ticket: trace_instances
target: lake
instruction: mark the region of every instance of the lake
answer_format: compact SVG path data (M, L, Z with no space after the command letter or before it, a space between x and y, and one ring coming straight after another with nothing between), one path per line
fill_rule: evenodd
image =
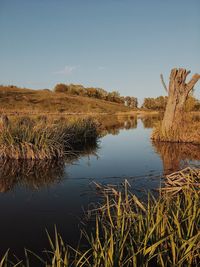
M109 116L102 118L101 133L101 137L97 148L88 148L80 153L80 156L69 160L58 162L1 162L0 169L1 178L0 183L0 207L1 215L0 228L1 244L0 248L1 256L9 247L11 252L21 257L23 254L23 248L25 247L37 253L49 248L47 237L45 229L51 234L53 234L55 224L66 243L76 246L80 235L81 221L83 217L83 211L87 209L91 203L100 200L95 190L94 182L105 184L120 184L126 179L128 180L134 193L141 197L149 189L154 190L159 188L164 175L187 166L198 166L200 162L200 147L195 145L160 143L152 143L150 138L153 126L159 121L159 116L155 116L121 117L116 117Z

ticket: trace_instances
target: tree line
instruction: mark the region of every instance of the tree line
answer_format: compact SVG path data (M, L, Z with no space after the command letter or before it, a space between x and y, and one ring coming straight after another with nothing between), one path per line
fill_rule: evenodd
M141 108L147 110L151 110L164 111L166 107L168 98L167 96L158 96L160 97L152 98L144 98L143 104L142 104ZM187 101L186 99L186 103L185 107L186 111L199 111L200 109L200 101L193 96L194 95L189 95Z
M119 92L115 91L109 92L101 88L91 87L85 87L82 85L69 84L58 83L54 88L54 92L64 93L72 95L76 95L89 97L103 100L122 104L132 108L138 108L138 101L136 97L126 96L121 96Z
M109 92L104 89L95 87L84 87L83 85L75 84L68 84L58 83L54 88L54 92L63 93L65 93L71 95L75 95L89 97L103 100L116 103L123 104L128 107L136 109L138 108L138 100L136 97L126 96L121 96L119 92L115 91ZM154 98L150 97L144 98L143 104L141 105L141 109L148 110L164 111L166 107L168 98L167 96L160 96ZM200 101L193 96L193 94L190 94L186 102L186 111L199 111L200 109Z
M138 109L138 98L131 96L121 96L119 92L115 91L109 92L104 89L95 87L84 87L83 85L73 84L67 84L59 83L52 89L56 93L65 93L71 95L75 95L89 97L117 103L122 104L126 106L134 109ZM155 98L149 97L144 98L143 102L140 109L147 110L163 111L165 110L168 98L167 96L160 96ZM194 97L193 92L191 92L186 101L186 111L200 111L200 101ZM19 89L27 89L25 88L21 88L13 85L7 86L0 85L0 91L5 93L10 91L8 89L12 90ZM42 90L52 92L52 90L48 89L44 89Z

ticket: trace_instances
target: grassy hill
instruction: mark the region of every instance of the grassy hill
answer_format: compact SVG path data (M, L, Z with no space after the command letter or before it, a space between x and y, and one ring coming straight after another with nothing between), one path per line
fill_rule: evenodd
M13 86L0 86L0 107L1 111L12 112L12 111L28 113L77 113L111 113L131 111L131 108L126 107L122 104L107 101L88 97L67 95L68 94L62 93L54 92L47 89L41 90L35 90L20 88Z

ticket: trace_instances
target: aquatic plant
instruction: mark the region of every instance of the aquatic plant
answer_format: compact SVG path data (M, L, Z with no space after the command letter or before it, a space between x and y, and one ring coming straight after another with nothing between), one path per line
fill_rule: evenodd
M96 209L96 224L94 233L86 234L89 242L89 248L82 260L83 266L196 266L200 259L200 234L199 230L200 218L200 209L199 196L195 190L190 191L182 190L182 194L179 194L174 197L161 194L157 200L151 195L149 195L147 203L143 203L125 187L123 192L116 191L116 189L102 189L105 197L105 201L101 206Z
M130 192L129 185L126 180L123 187L110 186L103 186L99 184L95 184L97 191L102 197L102 202L93 209L88 211L88 225L83 230L83 241L76 250L65 244L62 238L55 227L55 235L53 239L47 231L50 248L45 252L45 256L41 258L30 251L25 250L26 262L18 261L15 265L8 260L8 253L7 251L0 262L0 266L31 266L32 257L38 261L38 266L55 267L122 267L134 267L159 266L163 267L170 266L198 266L200 259L200 209L199 192L197 186L186 187L181 185L182 190L177 190L175 194L169 194L170 191L165 191L161 190L157 198L149 193L146 201L139 200L136 195ZM199 170L193 170L189 168L181 172L177 172L171 175L172 180L180 181L180 174L182 179L194 177L199 177ZM175 188L172 182L170 187Z
M88 142L93 143L97 142L98 135L96 126L95 122L88 118L84 119L80 119L73 122L60 122L55 124L49 123L45 123L42 121L36 121L28 117L29 118L21 118L13 120L9 123L8 127L3 127L0 132L0 159L29 159L33 160L38 159L56 159L65 157L67 154L71 154L76 152L76 150L82 149Z
M102 194L104 200L102 204L92 211L90 219L94 219L93 228L83 231L84 235L88 242L87 250L80 246L77 250L66 245L61 237L55 228L55 238L51 238L47 232L50 245L50 250L46 251L47 257L42 259L37 256L41 266L64 267L72 266L75 267L100 267L104 266L108 267L139 266L198 266L200 259L200 233L199 229L200 221L200 209L199 194L194 190L184 190L174 196L166 194L161 194L157 200L150 194L146 203L139 200L135 195L128 191L127 182L123 191L116 190L116 188L98 185L98 189ZM37 257L34 253L26 251L27 262L29 262L31 255ZM20 265L21 263L17 266L30 266L28 265Z

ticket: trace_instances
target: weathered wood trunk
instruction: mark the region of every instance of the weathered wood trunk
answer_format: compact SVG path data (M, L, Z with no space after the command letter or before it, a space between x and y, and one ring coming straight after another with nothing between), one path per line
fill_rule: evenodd
M184 123L185 111L185 105L188 95L200 77L200 75L196 74L193 76L191 80L187 83L186 82L187 75L191 72L184 69L175 69L177 68L171 70L170 79L168 90L167 88L168 94L168 99L166 108L163 119L161 128L162 134L167 135L165 136L173 135L174 132L176 136L178 136L178 132L182 127Z

